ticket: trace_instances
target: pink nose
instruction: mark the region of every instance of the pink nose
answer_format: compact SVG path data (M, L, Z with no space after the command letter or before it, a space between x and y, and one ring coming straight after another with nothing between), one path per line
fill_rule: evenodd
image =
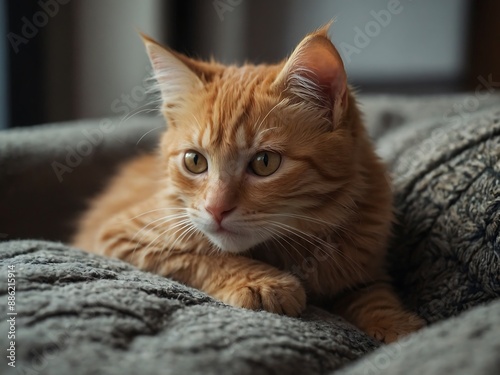
M233 211L234 211L236 207L232 207L227 205L209 205L205 206L205 208L213 217L219 225L220 225L223 219Z

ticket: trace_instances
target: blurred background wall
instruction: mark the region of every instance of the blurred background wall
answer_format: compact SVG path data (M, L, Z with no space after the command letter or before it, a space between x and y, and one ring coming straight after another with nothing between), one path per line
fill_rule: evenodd
M493 0L478 1L466 0L311 0L65 0L4 0L0 6L0 27L7 37L0 42L0 127L23 126L45 122L104 116L128 116L144 109L147 103L145 80L149 73L149 65L136 30L140 30L184 53L201 58L214 57L227 63L279 61L289 54L304 35L332 19L337 19L329 32L344 60L350 81L363 93L377 92L414 94L443 93L475 89L480 76L500 81L500 24L497 20L500 10L500 2Z

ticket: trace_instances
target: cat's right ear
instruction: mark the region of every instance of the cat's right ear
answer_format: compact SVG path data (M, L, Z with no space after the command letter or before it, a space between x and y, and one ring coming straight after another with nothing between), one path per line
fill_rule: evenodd
M186 93L201 89L203 86L201 79L172 51L161 45L147 35L141 34L144 43L153 68L155 78L161 93L164 105L164 108L175 108L181 106Z

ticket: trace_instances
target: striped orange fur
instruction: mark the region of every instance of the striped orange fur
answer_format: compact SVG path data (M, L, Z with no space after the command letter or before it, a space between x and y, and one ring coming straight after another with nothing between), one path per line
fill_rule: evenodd
M95 198L80 221L74 244L88 251L125 260L142 269L158 273L199 289L231 305L297 316L303 311L307 302L325 304L379 340L389 342L422 326L422 321L403 307L390 286L384 264L392 217L391 189L383 166L366 134L356 100L347 83L343 64L324 27L306 37L287 60L275 65L228 66L191 59L161 46L146 36L144 40L163 100L162 111L168 123L157 154L140 157L125 165L99 197Z

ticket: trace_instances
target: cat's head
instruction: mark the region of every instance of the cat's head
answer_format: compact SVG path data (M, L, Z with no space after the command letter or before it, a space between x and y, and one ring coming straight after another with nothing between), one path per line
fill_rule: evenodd
M163 135L162 150L166 171L165 191L178 197L179 206L185 208L190 222L220 249L230 252L241 252L272 238L287 237L292 233L308 233L334 223L347 212L352 201L344 192L355 170L355 134L357 129L353 124L353 99L349 92L343 63L337 51L327 36L327 26L304 38L289 58L277 65L259 65L225 66L220 64L195 60L165 48L148 38L144 39L163 101L162 111L168 121L168 131Z

